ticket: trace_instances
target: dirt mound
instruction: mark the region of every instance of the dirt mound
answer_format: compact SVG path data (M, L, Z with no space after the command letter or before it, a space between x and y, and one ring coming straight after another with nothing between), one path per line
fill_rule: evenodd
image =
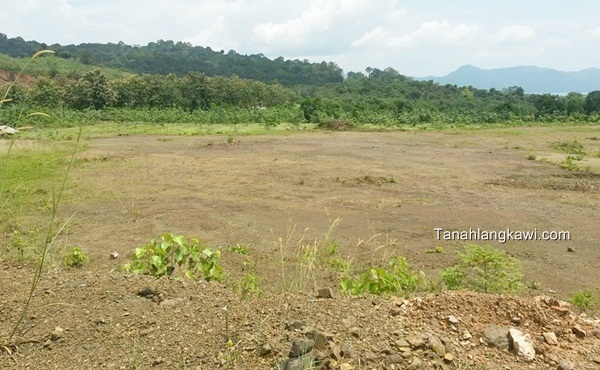
M45 274L15 344L4 347L0 356L0 369L155 368L213 369L222 368L251 369L274 369L287 362L286 369L299 369L306 364L323 369L441 369L470 368L479 369L556 368L560 363L573 369L595 369L600 361L600 322L572 312L565 303L549 297L526 298L454 292L410 298L368 296L360 297L343 296L334 291L333 298L321 298L308 294L270 294L243 300L229 288L217 283L196 282L128 275L119 272L95 273L84 268ZM10 286L3 284L0 289L0 337L6 338L26 298L29 270L4 265L1 274L2 281L15 280ZM528 360L513 347L495 348L488 343L493 328L518 328L535 351L534 359ZM501 331L495 341L508 343L507 334Z
M9 85L15 81L17 77L18 73L13 72L4 70L0 70L0 87ZM21 74L17 81L19 85L27 86L28 87L32 85L36 82L36 77L29 75L25 74Z

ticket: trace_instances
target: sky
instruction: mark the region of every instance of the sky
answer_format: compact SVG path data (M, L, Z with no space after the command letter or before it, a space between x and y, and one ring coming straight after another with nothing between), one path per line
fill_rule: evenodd
M242 54L263 54L269 58L306 59L312 62L335 62L346 71L363 71L368 67L383 69L390 66L404 75L419 77L445 75L468 63L485 69L529 65L568 71L575 71L600 66L600 0L506 0L502 1L466 0L234 0L0 0L0 34L52 44L119 43L143 45L160 40L182 41L217 50L234 50Z

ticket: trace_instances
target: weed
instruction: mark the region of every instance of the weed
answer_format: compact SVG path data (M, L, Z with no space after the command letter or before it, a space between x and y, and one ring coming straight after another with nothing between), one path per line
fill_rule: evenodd
M534 154L529 154L527 158L528 160L535 161L537 158L538 157Z
M412 271L404 257L397 257L390 260L387 268L374 266L361 274L357 278L347 277L342 278L341 283L341 290L356 295L364 293L375 294L379 295L384 294L404 295L404 294L417 291L424 281L425 277L424 273Z
M590 309L595 309L598 299L598 298L594 293L588 290L580 290L569 297L569 302L580 309L584 311Z
M214 280L218 281L222 281L223 271L219 263L220 257L220 251L205 247L203 249L197 239L191 239L189 243L186 241L185 237L181 235L175 236L172 234L164 234L158 239L152 239L148 246L136 248L134 252L133 261L124 265L124 270L137 274L141 273L156 276L172 275L178 267L185 276L190 279L194 279L201 277L208 281Z
M580 169L578 165L573 162L583 160L583 158L580 154L576 156L568 155L563 162L561 166L565 169L569 171L576 171Z
M72 248L70 252L66 255L64 260L66 265L70 267L79 267L83 265L89 258L79 247L76 246Z
M429 253L430 254L434 253L441 254L445 253L444 249L440 246L439 245L431 249L425 250L425 253Z
M576 140L571 141L573 142L562 142L558 141L553 143L552 146L554 149L562 151L566 153L571 154L585 155L587 153L585 153L583 145Z
M523 287L523 276L519 260L506 254L506 252L496 249L490 246L482 246L473 244L466 246L464 253L458 252L459 264L447 268L442 271L441 277L447 288L452 290L459 289L467 289L479 292L492 293L513 292L517 291Z
M248 245L238 244L237 244L233 246L229 246L228 249L231 252L242 255L248 255L249 250L248 249Z
M239 281L234 284L234 291L240 293L242 300L246 299L248 296L253 294L259 297L262 296L263 292L261 288L261 280L259 276L255 273L256 267L256 263L248 261L244 261L242 268L242 272L245 272L245 274Z

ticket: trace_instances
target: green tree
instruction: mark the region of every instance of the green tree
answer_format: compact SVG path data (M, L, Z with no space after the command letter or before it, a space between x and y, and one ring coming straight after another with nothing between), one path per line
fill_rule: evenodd
M586 114L599 113L600 113L600 91L596 90L596 91L589 92L585 98L584 109Z
M183 103L186 108L192 110L201 109L205 110L209 108L213 99L213 95L209 80L205 74L197 72L189 72L181 83L181 91L183 98Z
M116 95L107 78L100 70L95 70L85 74L85 75L67 89L67 102L72 108L79 109L84 109L91 108L97 110L112 106L116 99Z

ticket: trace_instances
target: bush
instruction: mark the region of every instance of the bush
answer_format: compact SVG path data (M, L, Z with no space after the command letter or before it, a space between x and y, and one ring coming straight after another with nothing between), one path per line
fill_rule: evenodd
M88 259L88 257L80 248L75 246L72 249L69 253L65 258L65 262L67 266L72 267L79 267L85 263Z
M569 299L569 302L582 310L593 309L596 307L597 302L597 298L591 291L585 290L580 290L572 295Z
M420 285L424 280L424 272L416 272L410 269L408 264L404 257L398 257L390 260L388 268L380 267L372 267L367 271L363 272L358 278L342 277L341 286L342 291L357 295L362 293L377 294L377 295L386 294L403 295L407 293L417 291Z
M463 253L459 252L458 256L460 263L443 270L441 278L447 289L453 290L460 289L467 289L479 292L492 293L515 292L524 287L523 276L519 260L510 256L505 252L494 248L490 246L468 245Z
M207 248L201 248L199 241L196 239L191 239L189 244L182 235L176 236L172 234L163 234L159 240L153 238L148 246L136 248L134 252L133 261L124 265L124 269L135 274L147 274L158 277L166 275L172 276L177 268L189 279L195 279L201 277L208 281L214 280L221 281L223 274L222 268L219 264L220 256L220 251Z

